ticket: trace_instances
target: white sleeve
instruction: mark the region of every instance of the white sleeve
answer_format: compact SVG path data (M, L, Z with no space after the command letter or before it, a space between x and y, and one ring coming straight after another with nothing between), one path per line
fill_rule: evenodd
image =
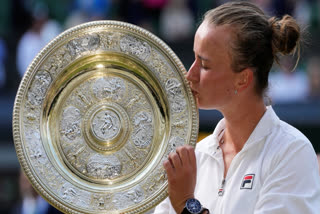
M154 214L176 214L176 213L173 208L170 201L169 197L167 197L164 201L159 204L155 209Z
M291 147L285 151L281 152L278 159L273 162L272 167L270 167L269 172L265 174L265 178L261 178L263 181L258 200L256 204L254 214L315 214L320 213L320 177L315 153L310 143L305 143L300 141L298 144L294 143L295 147Z

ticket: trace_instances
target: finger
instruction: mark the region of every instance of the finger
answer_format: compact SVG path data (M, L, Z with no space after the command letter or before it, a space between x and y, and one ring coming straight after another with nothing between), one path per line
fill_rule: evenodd
M188 155L190 163L192 166L192 167L196 167L196 158L195 151L193 147L189 145L187 145L186 148L188 152Z
M163 165L166 171L168 178L171 178L172 177L174 173L174 169L172 165L169 160L165 160L163 163Z
M168 158L168 160L174 170L174 165L171 158L170 159L170 154L173 152L169 153Z
M184 165L188 165L190 163L188 155L189 155L186 146L180 146L182 147L178 147L176 150L176 151L178 154L181 160L182 164L182 166Z
M181 160L179 156L176 152L173 152L169 154L169 159L171 162L174 168L177 169L181 168L182 166Z

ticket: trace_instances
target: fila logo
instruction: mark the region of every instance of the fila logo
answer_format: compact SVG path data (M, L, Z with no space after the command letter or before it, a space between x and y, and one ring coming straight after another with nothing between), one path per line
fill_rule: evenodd
M252 189L254 179L255 175L256 174L249 174L245 175L242 181L240 189Z

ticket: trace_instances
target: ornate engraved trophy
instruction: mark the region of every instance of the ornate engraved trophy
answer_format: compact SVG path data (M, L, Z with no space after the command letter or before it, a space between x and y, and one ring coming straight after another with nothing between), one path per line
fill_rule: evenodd
M192 93L184 77L186 71L182 64L172 51L160 39L143 29L127 23L112 21L96 21L77 26L61 34L46 46L33 61L22 80L16 97L13 116L13 130L15 146L18 158L23 169L35 189L51 204L65 213L142 213L158 204L167 196L167 179L162 163L177 146L185 144L195 145L198 131L198 113Z

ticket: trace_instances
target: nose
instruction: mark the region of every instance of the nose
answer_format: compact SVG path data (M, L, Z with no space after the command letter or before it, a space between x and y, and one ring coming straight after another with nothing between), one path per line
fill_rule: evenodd
M196 59L191 66L186 76L186 79L191 82L198 82L199 80L199 66L197 64Z

